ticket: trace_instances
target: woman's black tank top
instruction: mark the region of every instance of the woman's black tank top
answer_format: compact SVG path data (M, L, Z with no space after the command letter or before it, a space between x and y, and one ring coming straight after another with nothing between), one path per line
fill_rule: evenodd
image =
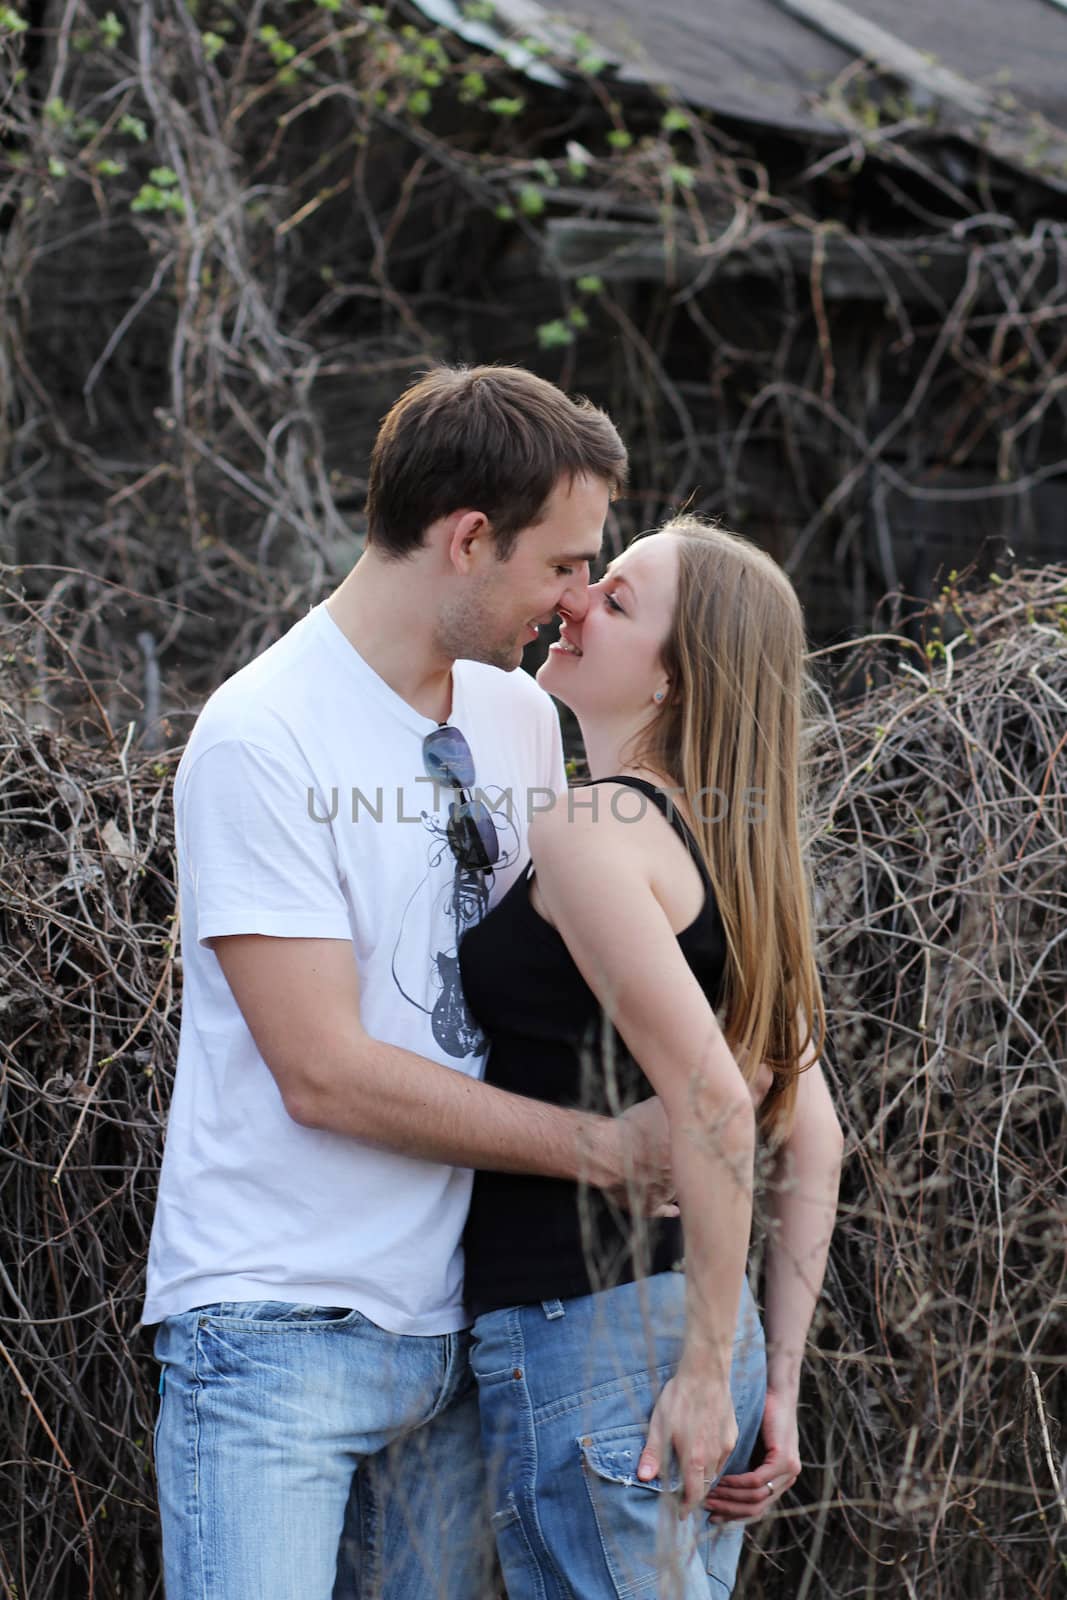
M491 1043L485 1079L503 1089L557 1105L614 1114L654 1093L573 962L561 936L530 904L530 873L520 877L493 910L463 937L459 957L466 1002ZM651 1220L632 1216L597 1190L574 1182L508 1173L476 1172L464 1241L466 1298L472 1316L505 1306L587 1294L676 1266L683 1254L678 1219ZM713 1008L718 1000L725 963L725 934L708 875L695 840L664 794L642 779L618 777L597 781L624 784L655 804L687 845L705 884L705 901L695 920L677 937L680 948Z

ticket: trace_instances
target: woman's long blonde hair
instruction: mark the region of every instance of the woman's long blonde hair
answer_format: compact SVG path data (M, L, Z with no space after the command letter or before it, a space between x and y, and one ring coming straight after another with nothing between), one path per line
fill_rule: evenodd
M789 579L770 556L739 536L685 514L660 529L678 539L680 562L675 614L661 658L671 681L665 705L628 759L662 774L684 795L727 933L727 956L720 1014L725 1036L748 1079L763 1060L775 1071L775 1087L764 1101L760 1125L776 1142L788 1134L795 1106L798 1073L810 1045L812 1060L822 1047L825 1015L814 950L809 876L802 839L801 742L805 702L805 633L800 605Z

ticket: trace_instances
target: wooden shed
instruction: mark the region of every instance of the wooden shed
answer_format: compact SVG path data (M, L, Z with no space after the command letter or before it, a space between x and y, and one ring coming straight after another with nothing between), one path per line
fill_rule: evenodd
M566 61L597 64L607 103L638 144L667 146L673 193L632 184L546 187L536 239L500 252L490 278L501 303L541 304L546 325L559 316L559 282L570 288L590 326L541 364L607 403L635 449L638 520L688 498L769 546L794 571L818 637L867 626L880 596L895 590L922 596L956 569L1064 559L1067 545L1067 9L1062 0L962 0L948 9L902 0L677 0L662 9L634 0L566 0L550 9L525 0L461 9L449 0L419 0L423 13L532 73L531 94L548 104L568 96ZM491 329L496 359L531 360L523 330ZM580 293L591 282L603 283L611 303Z

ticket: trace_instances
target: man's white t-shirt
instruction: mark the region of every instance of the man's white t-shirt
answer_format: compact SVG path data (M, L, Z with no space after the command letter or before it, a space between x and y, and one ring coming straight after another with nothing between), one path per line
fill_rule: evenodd
M237 933L350 941L359 976L363 1026L369 1034L474 1077L482 1075L486 1047L459 987L457 948L462 932L505 892L526 860L527 818L565 786L559 727L552 703L528 675L464 661L454 665L451 723L463 732L473 754L478 791L493 810L501 854L491 878L459 868L444 834L453 793L424 779L421 741L436 725L397 696L354 649L322 603L214 693L198 718L176 776L174 792L184 987L179 1052L149 1257L145 1323L213 1302L270 1299L354 1308L391 1332L427 1335L463 1327L461 1240L472 1172L390 1153L347 1136L301 1126L291 1119L206 939Z

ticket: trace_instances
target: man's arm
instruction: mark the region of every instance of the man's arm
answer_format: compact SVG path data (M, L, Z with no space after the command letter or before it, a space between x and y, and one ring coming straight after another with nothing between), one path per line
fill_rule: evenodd
M276 938L252 934L209 939L255 1043L275 1079L288 1114L303 1126L326 1129L418 1158L477 1169L521 1172L587 1182L600 1188L618 1188L632 1181L643 1197L643 1209L655 1210L672 1198L666 1125L656 1107L617 1120L565 1109L504 1091L368 1035L361 1024L359 976L350 943L341 940Z

